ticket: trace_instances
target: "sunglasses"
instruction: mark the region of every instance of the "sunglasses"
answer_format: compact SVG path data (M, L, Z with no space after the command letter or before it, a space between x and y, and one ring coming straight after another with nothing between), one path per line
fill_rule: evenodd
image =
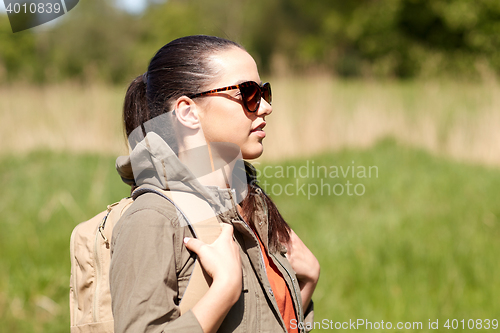
M251 113L255 112L259 109L261 98L263 98L267 103L271 105L272 99L271 88L270 83L265 83L261 86L253 81L249 81L239 84L235 85L211 90L195 94L187 97L194 98L206 95L210 95L215 93L237 89L239 89L242 97L243 104L246 110Z

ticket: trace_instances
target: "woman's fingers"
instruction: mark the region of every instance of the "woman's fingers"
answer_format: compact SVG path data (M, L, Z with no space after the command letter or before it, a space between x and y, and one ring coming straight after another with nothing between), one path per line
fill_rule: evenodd
M198 254L201 247L207 244L202 241L198 239L189 237L185 237L184 239L184 243L187 249L194 252ZM227 223L223 223L222 226L221 234L219 235L218 239L227 239L227 238L231 239L233 234L233 227L232 225Z
M220 236L219 234L219 239L221 238L223 239L228 238L232 239L233 231L233 226L230 224L226 223L222 223L222 230Z
M231 275L236 272L241 274L241 260L237 243L233 239L233 227L231 224L223 223L221 232L218 238L211 244L207 244L198 239L188 237L184 238L184 242L187 249L197 254L199 261L208 274L214 278L220 276L224 278L228 275L228 272L232 272Z
M207 245L205 243L195 238L185 237L184 239L184 243L187 249L198 254L200 249L203 245Z

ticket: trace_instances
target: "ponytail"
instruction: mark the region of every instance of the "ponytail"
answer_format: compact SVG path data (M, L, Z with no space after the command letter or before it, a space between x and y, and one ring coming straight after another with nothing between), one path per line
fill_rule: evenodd
M125 134L127 138L134 129L140 126L149 119L149 111L147 99L147 75L146 73L135 78L128 87L125 97L123 109L123 118Z

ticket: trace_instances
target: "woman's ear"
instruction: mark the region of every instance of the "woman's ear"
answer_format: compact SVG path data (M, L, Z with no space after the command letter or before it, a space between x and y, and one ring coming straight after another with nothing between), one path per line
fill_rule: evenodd
M197 129L201 127L198 112L197 106L194 101L186 96L180 96L176 101L174 105L174 109L175 115L178 121L183 125L188 128L193 129Z

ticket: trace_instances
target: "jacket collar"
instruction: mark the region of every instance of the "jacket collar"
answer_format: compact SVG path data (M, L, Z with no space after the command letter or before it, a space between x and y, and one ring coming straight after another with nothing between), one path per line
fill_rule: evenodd
M116 168L123 181L132 186L140 186L144 185L156 187L163 190L190 192L202 197L210 204L217 214L228 210L227 198L231 196L229 192L233 194L236 202L241 202L247 194L247 176L239 147L233 144L218 142L203 145L183 152L183 164L175 152L177 145L173 135L174 129L172 125L173 120L172 113L168 112L153 119L133 131L129 136L129 142L131 151L129 156L119 156L116 161ZM222 189L215 186L206 186L200 183L199 178L213 172L221 172L229 164L233 165L231 177L226 177L230 182L230 189Z

